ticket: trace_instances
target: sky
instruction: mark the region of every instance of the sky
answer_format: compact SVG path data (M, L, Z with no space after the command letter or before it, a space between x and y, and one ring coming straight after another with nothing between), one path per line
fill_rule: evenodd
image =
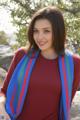
M8 34L13 34L16 30L16 28L12 25L11 21L11 17L10 14L6 9L2 8L0 10L0 31L3 30L4 31Z

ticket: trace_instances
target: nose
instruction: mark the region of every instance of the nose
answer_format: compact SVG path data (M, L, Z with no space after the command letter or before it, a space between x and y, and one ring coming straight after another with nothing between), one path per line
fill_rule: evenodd
M44 36L42 32L41 32L39 33L38 34L38 40L44 39L43 38Z

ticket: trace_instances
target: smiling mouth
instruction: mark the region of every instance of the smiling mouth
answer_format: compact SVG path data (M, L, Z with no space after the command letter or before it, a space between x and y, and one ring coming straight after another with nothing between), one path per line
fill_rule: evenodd
M43 46L48 42L38 42L38 45Z

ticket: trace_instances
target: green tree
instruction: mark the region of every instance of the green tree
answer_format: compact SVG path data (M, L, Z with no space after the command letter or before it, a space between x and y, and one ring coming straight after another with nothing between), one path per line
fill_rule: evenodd
M3 44L8 45L8 38L7 34L3 31L0 31L0 44Z
M80 47L80 32L79 34L80 28L80 1L78 0L72 0L74 1L65 2L65 4L62 3L60 6L60 7L62 10L64 15L66 27L67 33L68 44L69 43L71 42L75 48L76 49L76 53Z

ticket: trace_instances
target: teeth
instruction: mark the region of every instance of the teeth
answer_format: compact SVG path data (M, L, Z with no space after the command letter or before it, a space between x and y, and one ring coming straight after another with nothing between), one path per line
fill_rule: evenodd
M40 45L44 45L46 43L44 42L39 42Z
M39 45L44 45L44 43L39 43Z
M41 44L45 44L43 43L38 43Z

